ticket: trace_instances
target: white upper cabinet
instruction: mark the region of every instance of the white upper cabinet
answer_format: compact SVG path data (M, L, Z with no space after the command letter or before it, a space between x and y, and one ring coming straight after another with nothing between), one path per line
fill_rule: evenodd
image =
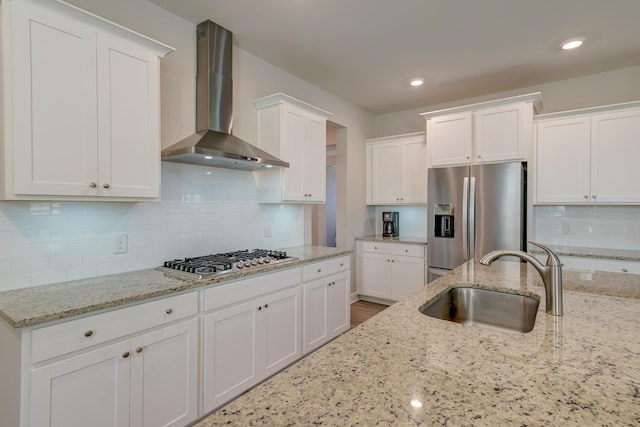
M428 167L435 167L528 160L533 142L533 114L542 110L541 93L535 93L465 106L424 113L420 114L426 119L426 135L428 154Z
M419 204L425 204L427 192L426 183L427 174L425 137L424 132L415 133L367 140L367 203L372 205Z
M2 149L4 153L2 199L72 199L80 197L108 198L154 198L159 196L160 171L159 100L159 58L174 49L63 3L39 0L10 1L3 2L2 27L3 59L4 63L2 79L4 102Z
M640 203L640 170L637 166L637 160L640 156L640 102L631 103L539 116L536 121L536 203L600 203L615 204Z
M326 199L326 120L332 114L283 94L277 94L256 100L254 104L258 111L258 147L290 164L289 168L263 169L256 172L259 185L258 200L262 203L324 203Z

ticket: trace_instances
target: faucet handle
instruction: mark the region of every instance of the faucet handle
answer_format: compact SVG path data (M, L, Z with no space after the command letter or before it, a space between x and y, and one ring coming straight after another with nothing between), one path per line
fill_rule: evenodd
M528 241L529 244L536 246L543 250L548 256L546 263L547 266L559 267L561 266L561 262L559 258L552 250L545 246L541 244L532 241Z

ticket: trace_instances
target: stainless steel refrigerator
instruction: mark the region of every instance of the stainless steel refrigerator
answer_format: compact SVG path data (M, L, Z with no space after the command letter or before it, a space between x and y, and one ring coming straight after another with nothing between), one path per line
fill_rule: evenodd
M428 169L428 215L427 222L428 232L427 239L428 281L432 281L471 258L479 258L496 249L526 249L526 162L496 164Z

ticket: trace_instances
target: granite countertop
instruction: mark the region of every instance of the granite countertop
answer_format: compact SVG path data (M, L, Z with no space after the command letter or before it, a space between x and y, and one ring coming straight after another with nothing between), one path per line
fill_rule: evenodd
M471 261L365 322L200 421L198 427L225 425L372 425L407 426L471 425L478 426L513 425L575 426L596 425L636 426L640 423L640 276L601 272L587 273L568 271L564 274L564 316L557 317L545 314L544 290L538 273L528 264L498 261L487 268ZM525 334L492 331L431 318L420 313L418 309L449 287L461 284L538 295L541 299L534 330Z
M427 245L427 241L425 237L406 236L394 237L384 237L380 235L369 235L367 236L357 237L356 240L367 241L382 242L401 243L406 244Z
M546 245L555 252L558 256L570 256L591 258L606 259L629 261L640 262L640 250L626 250L622 249L600 248L582 247L559 245ZM543 253L535 247L532 252L537 253Z
M147 299L219 284L253 275L351 253L351 249L342 249L314 246L298 246L300 247L283 248L290 256L300 258L294 261L233 272L211 278L196 280L173 274L149 269L98 277L0 292L0 316L15 328L24 327L94 311L142 301Z

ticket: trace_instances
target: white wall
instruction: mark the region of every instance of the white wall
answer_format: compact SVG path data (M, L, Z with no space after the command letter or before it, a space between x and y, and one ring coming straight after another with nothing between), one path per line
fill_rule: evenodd
M194 166L162 164L162 201L158 203L58 202L0 202L0 290L43 284L152 267L167 259L227 250L262 247L275 248L310 243L310 209L296 205L261 205L257 203L257 189L252 173ZM257 116L252 100L277 92L282 92L333 113L331 121L343 127L337 136L339 143L338 246L353 249L355 236L370 233L365 204L365 138L372 137L373 117L362 110L234 46L234 134L250 142L257 141ZM72 4L174 47L175 51L161 61L161 138L163 148L194 132L195 124L195 25L145 0L68 0ZM127 254L113 255L110 250L114 232L129 233L129 250ZM264 223L272 223L272 238L264 238ZM355 267L352 282L355 287Z
M425 121L418 113L533 92L541 92L544 109L543 113L563 111L640 100L640 66L636 66L510 91L444 104L377 116L375 120L375 136L379 137L425 130ZM638 225L640 218L640 206L599 206L595 207L583 206L538 206L533 209L533 236L528 236L532 240L550 244L640 250L640 238ZM408 221L401 221L401 231ZM411 227L420 227L423 223L415 223ZM376 209L375 216L384 209Z

